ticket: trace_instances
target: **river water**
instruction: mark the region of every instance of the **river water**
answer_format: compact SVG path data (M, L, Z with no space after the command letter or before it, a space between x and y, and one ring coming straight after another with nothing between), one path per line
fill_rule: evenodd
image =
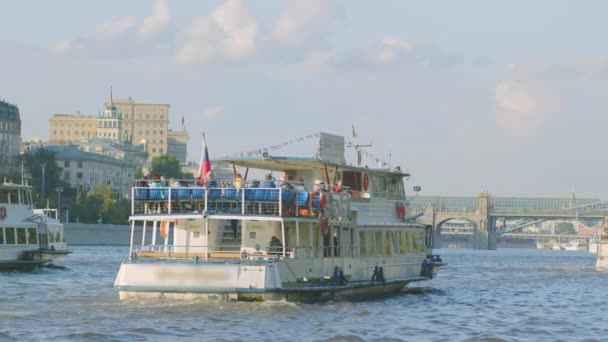
M176 302L157 300L140 300L118 301L113 282L120 263L128 253L127 247L73 247L73 253L55 263L58 267L41 269L28 272L0 272L0 340L31 341L43 340L66 341L94 340L102 341L325 341L608 341L608 274L595 271L595 256L582 252L524 249L502 249L495 251L478 251L463 249L446 249L438 251L449 264L434 280L413 284L401 294L389 298L360 302L330 302L321 304L205 302Z

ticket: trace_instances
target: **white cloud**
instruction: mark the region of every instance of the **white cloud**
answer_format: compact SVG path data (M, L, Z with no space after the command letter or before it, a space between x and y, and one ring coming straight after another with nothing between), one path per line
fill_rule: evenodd
M291 5L283 11L272 33L273 38L277 41L288 45L297 46L305 45L315 38L314 36L323 20L328 18L335 12L331 1L323 0L295 0Z
M514 136L522 138L531 138L540 132L545 124L553 118L562 110L562 106L560 98L543 82L539 81L517 81L507 80L499 83L496 89L496 102L497 106L496 117L496 122L498 127Z
M229 0L216 8L209 16L199 18L193 21L184 32L182 41L174 57L174 61L181 64L194 64L205 63L223 60L231 62L241 60L253 56L256 52L259 36L259 26L255 18L243 5L240 0Z
M217 106L209 108L202 113L201 116L204 119L210 121L216 120L224 116L224 110L222 107Z
M59 55L63 55L70 51L73 47L73 41L70 39L64 39L62 40L61 40L55 44L54 49L55 53Z
M112 22L95 25L92 30L92 33L96 36L102 38L111 38L124 33L133 27L134 21L132 16L126 16L124 17Z
M155 4L154 10L153 14L145 18L142 25L138 31L137 34L138 39L143 40L149 39L152 36L167 26L170 20L170 12L169 5L167 0L157 0Z

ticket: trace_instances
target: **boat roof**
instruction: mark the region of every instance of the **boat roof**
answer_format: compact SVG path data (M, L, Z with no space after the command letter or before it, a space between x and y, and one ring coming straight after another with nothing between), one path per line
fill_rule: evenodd
M0 189L7 189L11 190L22 189L30 189L31 187L30 185L18 184L10 182L2 182L4 183L0 184Z
M303 157L279 157L273 156L271 157L246 156L242 157L226 157L215 160L217 161L226 162L234 165L248 168L274 171L297 170L323 170L326 166L332 168L337 168L341 170L367 172L377 174L387 174L405 177L409 176L409 173L405 173L398 169L372 168L361 166L356 166L348 164L325 161L319 158Z

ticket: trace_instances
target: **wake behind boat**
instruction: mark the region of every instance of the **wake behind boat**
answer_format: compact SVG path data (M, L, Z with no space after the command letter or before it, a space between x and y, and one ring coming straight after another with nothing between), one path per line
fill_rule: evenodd
M407 212L403 178L410 176L399 169L375 169L347 164L344 159L344 137L319 132L319 155L314 158L260 156L227 158L222 161L235 165L235 180L221 182L210 177L209 164L205 147L201 175L207 175L204 186L193 184L167 187L158 180L147 186L133 187L132 192L131 238L128 262L123 262L115 281L121 299L133 297L159 297L181 299L270 300L311 301L341 298L358 299L395 293L411 282L431 279L439 266L446 265L439 257L432 254L432 228L418 223ZM285 179L277 184L270 176L264 181L247 181L250 168L283 174ZM143 225L142 244L136 246L133 241L135 225ZM152 240L147 242L143 237L147 228L153 229ZM236 173L236 166L245 168L245 178Z
M69 253L65 239L62 225L57 219L55 210L45 209L33 209L32 203L31 186L5 182L0 185L0 269L27 269L48 264L54 259Z

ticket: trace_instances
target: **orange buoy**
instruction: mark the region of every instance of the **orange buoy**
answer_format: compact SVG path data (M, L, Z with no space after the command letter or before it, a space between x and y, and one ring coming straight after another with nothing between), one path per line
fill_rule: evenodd
M167 221L163 221L161 222L160 231L160 236L165 240L168 235L168 228L169 222Z

